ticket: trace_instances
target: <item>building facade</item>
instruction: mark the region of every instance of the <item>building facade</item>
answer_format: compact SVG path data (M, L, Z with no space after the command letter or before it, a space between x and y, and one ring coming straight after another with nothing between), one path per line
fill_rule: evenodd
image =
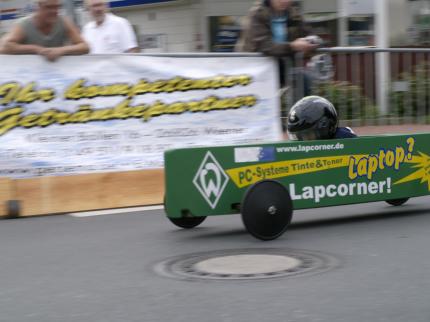
M240 31L240 21L256 0L111 0L110 4L113 12L128 19L135 28L141 46L144 52L176 52L215 51L222 52L231 51ZM375 22L382 17L387 17L382 26L385 26L386 43L393 47L424 47L430 45L430 0L296 0L296 4L302 12L307 22L311 24L315 33L325 39L328 46L372 46L379 45L375 37L380 30ZM6 32L15 19L31 12L33 0L1 0L0 5L0 35ZM76 21L82 26L88 19L87 13L83 8L82 1L75 0L74 5ZM383 16L377 11L385 7L387 11ZM381 1L386 2L386 6L378 6Z

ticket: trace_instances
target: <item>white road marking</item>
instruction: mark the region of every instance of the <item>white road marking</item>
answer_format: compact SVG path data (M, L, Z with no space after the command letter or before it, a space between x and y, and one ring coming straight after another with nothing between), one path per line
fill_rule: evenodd
M101 210L82 212L69 213L68 215L73 216L71 217L81 218L94 216L109 215L128 213L141 212L153 210L160 210L164 209L164 205L157 205L153 206L137 207L124 208Z

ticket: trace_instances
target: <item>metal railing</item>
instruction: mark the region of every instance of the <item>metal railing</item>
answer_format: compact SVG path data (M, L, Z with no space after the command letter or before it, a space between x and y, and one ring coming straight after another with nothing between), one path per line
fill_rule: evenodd
M336 47L317 49L317 55L325 55L330 58L332 67L327 69L325 65L318 66L319 60L313 66L309 67L310 58L297 55L293 61L285 61L286 89L283 93L281 118L283 123L290 107L299 99L307 95L319 95L327 98L334 104L338 112L342 124L355 126L365 125L406 124L412 123L421 124L430 124L430 48L374 48ZM127 55L173 57L259 57L264 55L257 53L140 53Z
M417 48L357 48L351 47L339 48L319 48L316 58L312 59L297 55L287 70L287 93L284 99L283 118L291 106L300 98L307 95L319 95L327 98L335 105L342 123L355 126L360 125L401 124L409 123L430 124L430 49Z

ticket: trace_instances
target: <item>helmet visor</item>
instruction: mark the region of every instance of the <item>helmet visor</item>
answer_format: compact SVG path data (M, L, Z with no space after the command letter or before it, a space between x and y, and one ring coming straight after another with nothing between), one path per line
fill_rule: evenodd
M308 129L295 132L292 132L288 131L288 135L290 139L291 140L296 141L300 141L317 140L319 136L315 128L316 127L313 127Z

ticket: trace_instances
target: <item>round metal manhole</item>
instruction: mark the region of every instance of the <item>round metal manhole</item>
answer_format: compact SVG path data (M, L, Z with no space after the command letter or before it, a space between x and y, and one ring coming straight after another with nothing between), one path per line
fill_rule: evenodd
M318 273L328 270L337 266L337 262L333 256L319 252L314 252L301 250L297 250L266 248L258 249L246 249L224 250L178 256L162 261L155 266L155 271L162 276L179 279L198 279L221 280L249 280L288 277Z

